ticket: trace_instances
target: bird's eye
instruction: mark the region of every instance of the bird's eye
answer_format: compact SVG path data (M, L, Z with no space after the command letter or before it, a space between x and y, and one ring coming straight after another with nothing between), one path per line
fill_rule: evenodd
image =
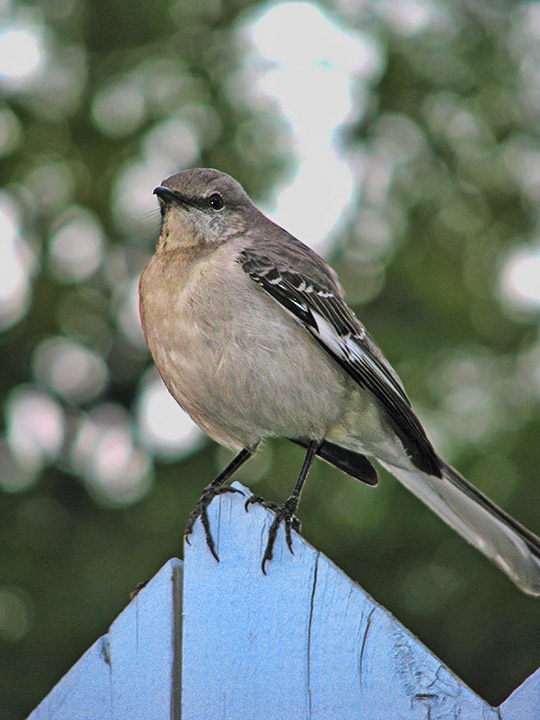
M224 202L222 197L219 193L215 192L209 196L208 200L209 204L213 209L217 211L221 210L224 206Z

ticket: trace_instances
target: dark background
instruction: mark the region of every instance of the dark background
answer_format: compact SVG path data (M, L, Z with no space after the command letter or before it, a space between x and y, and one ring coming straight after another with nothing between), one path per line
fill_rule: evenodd
M269 10L271 3L155 0L124 1L45 0L4 9L4 30L27 23L40 37L47 65L29 82L0 75L0 214L4 289L0 289L2 422L0 448L0 717L23 718L124 607L136 582L150 578L169 557L181 554L183 525L201 490L229 458L217 445L199 440L167 454L143 434L139 402L152 364L135 325L134 290L137 277L151 253L159 227L150 191L167 173L172 158L176 168L214 166L239 178L256 203L270 202L274 183L285 182L294 170L294 139L278 105L250 95L240 80L248 49L240 33L255 10ZM512 280L513 259L523 256L522 270L539 255L540 159L540 17L534 4L485 2L337 2L313 4L344 27L371 37L379 49L379 65L358 111L341 129L338 142L353 166L362 157L357 197L327 254L341 276L349 300L402 377L415 406L439 450L473 482L530 529L540 533L540 500L538 496L540 360L539 303ZM315 463L300 509L304 535L383 604L478 693L497 705L540 664L540 601L526 596L383 471L378 489L366 488L322 463ZM238 477L269 499L283 500L290 492L303 456L300 448L275 440ZM297 54L303 55L302 27L297 27ZM298 93L310 91L299 77ZM138 196L145 212L137 217Z

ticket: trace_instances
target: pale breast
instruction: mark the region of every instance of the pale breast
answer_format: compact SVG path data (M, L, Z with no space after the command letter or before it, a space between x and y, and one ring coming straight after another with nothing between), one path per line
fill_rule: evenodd
M352 384L344 373L297 322L247 276L226 248L218 248L210 258L186 261L180 253L156 255L141 278L141 317L146 337L157 367L171 393L179 403L210 436L223 444L236 448L255 445L263 437L270 435L305 438L322 438L343 413Z

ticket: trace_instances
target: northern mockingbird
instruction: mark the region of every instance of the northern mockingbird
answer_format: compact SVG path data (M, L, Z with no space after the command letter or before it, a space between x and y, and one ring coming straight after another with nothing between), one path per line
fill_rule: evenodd
M162 227L156 250L140 280L140 311L145 337L163 381L177 402L212 439L238 453L229 465L206 489L187 522L186 537L200 515L210 550L218 560L206 511L215 495L233 490L223 485L254 452L261 441L273 435L287 438L306 448L306 456L293 494L280 506L253 495L246 503L259 502L276 511L261 567L270 560L279 525L284 523L287 543L292 552L291 528L300 528L295 514L306 477L316 455L370 486L377 484L377 474L370 461L374 458L458 532L491 559L525 592L540 595L540 540L473 487L437 454L413 411L401 381L366 330L346 304L336 274L322 258L259 211L236 180L214 169L192 169L173 175L155 189L161 207Z

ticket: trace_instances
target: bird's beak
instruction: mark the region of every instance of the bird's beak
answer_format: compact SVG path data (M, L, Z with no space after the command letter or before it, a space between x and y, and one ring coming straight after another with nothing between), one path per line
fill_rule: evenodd
M161 185L154 189L154 194L158 196L165 204L178 203L180 199L179 195L174 191L171 188Z

